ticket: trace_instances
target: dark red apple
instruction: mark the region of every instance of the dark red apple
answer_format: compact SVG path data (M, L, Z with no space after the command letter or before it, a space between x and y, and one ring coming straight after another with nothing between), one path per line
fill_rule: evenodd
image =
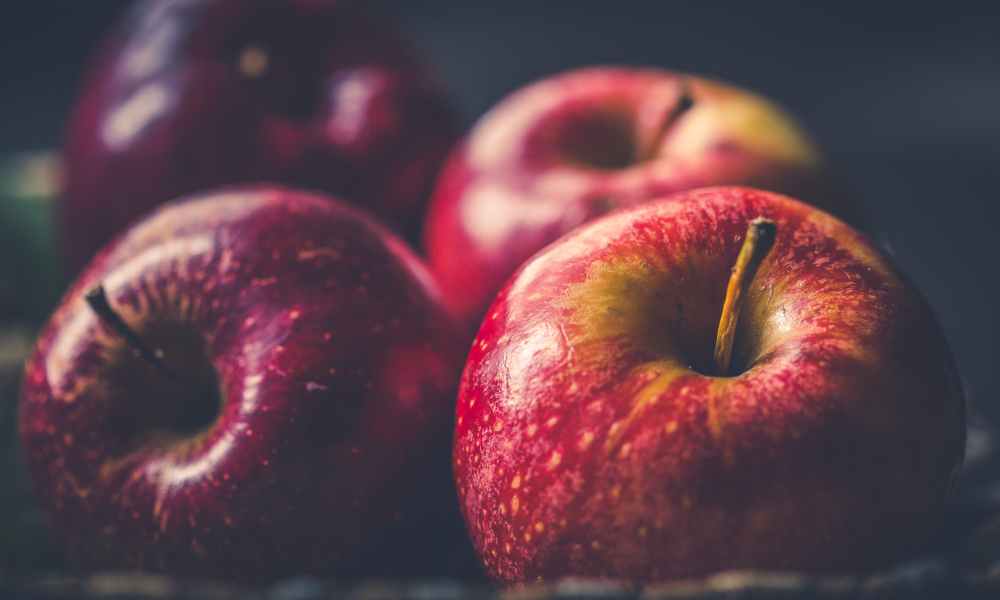
M826 213L787 197L746 188L707 188L619 212L578 229L529 260L500 293L479 330L460 385L453 463L462 510L483 565L500 582L521 582L569 576L609 577L648 582L699 576L734 567L835 572L873 569L922 551L935 532L946 493L963 454L964 424L963 398L945 339L925 302L866 238ZM745 259L737 260L750 221L769 218L777 233L752 277L734 285ZM712 345L719 323L735 325L731 369L715 367ZM723 319L723 301L742 298L742 318Z
M26 368L20 411L20 436L38 497L76 565L84 569L136 569L244 579L266 579L297 573L404 573L437 557L421 550L440 540L440 529L416 538L421 527L440 524L448 511L456 512L448 457L454 395L463 348L426 270L401 241L365 216L329 198L280 188L234 188L162 208L103 251L74 285L40 337ZM399 547L413 549L402 564L389 561Z
M457 119L438 85L428 75L388 21L371 16L360 2L328 0L143 0L127 15L94 58L70 122L65 147L65 196L61 214L65 253L75 271L110 237L160 202L226 183L273 181L334 193L371 210L391 226L414 238L433 179L457 132Z
M523 88L501 102L479 121L465 142L455 150L436 188L425 227L425 243L429 261L454 312L474 327L505 280L532 254L578 225L618 207L630 206L671 193L708 185L745 184L788 193L836 211L849 208L830 199L829 182L816 148L788 115L760 96L719 82L660 70L625 68L588 68L559 75Z

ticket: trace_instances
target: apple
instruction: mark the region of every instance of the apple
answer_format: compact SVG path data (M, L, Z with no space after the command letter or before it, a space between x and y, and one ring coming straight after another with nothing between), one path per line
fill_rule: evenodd
M463 346L426 270L402 241L359 212L327 197L273 187L238 187L168 205L141 222L100 253L72 287L42 333L26 367L19 414L20 439L37 496L73 562L79 569L139 569L195 576L264 580L298 573L337 574L401 572L397 557L413 568L436 558L424 550L438 538L419 537L423 527L445 524L449 510L459 524L450 471L450 430ZM403 558L393 554L403 547L412 552Z
M827 213L787 197L748 188L724 187L693 190L612 214L576 230L529 260L499 293L479 331L460 382L453 461L461 509L486 572L505 583L579 576L654 582L743 568L821 572L866 571L920 552L936 533L943 501L962 458L964 442L963 396L946 342L926 302L865 237ZM772 234L770 252L754 252L767 234Z
M65 145L65 183L60 215L64 250L71 270L76 271L112 236L160 202L220 185L248 182L278 182L340 195L370 210L399 231L414 239L435 174L457 134L457 118L438 84L423 69L391 23L369 14L361 3L322 0L144 0L128 13L93 59L69 124Z
M486 114L453 152L435 190L425 226L425 245L431 269L437 276L451 308L473 331L496 292L523 261L571 229L615 208L635 205L670 193L709 185L744 184L791 194L813 203L848 212L845 202L831 199L830 182L815 146L787 114L762 97L723 83L662 70L606 67L575 70L533 84L512 94Z

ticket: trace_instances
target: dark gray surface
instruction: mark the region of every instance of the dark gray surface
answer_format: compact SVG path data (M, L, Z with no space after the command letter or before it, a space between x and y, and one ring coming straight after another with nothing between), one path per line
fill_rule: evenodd
M646 588L637 588L608 582L567 580L557 584L504 591L481 585L446 581L424 582L368 582L349 584L302 578L284 581L271 586L253 589L217 583L180 581L158 576L121 574L103 574L81 579L53 576L29 582L0 582L0 592L5 598L117 600L259 600L382 600L462 600L495 599L518 600L716 600L731 599L816 600L894 600L995 599L1000 593L1000 570L971 577L962 577L935 562L924 563L873 577L839 577L811 578L793 574L733 572L720 574L704 580L680 582Z

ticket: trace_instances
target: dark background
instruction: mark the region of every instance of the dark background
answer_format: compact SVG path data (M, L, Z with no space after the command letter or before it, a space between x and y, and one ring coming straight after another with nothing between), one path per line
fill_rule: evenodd
M996 360L998 276L995 223L1000 161L1000 17L987 5L892 3L800 3L587 1L385 0L375 3L398 19L450 87L469 124L505 94L527 82L567 68L598 63L631 63L653 65L723 78L770 95L795 113L826 149L832 163L862 199L874 236L923 290L939 314L959 363L970 399L996 420L1000 420L1000 372ZM53 147L59 143L64 120L75 94L85 57L127 2L102 0L5 2L0 17L0 152Z

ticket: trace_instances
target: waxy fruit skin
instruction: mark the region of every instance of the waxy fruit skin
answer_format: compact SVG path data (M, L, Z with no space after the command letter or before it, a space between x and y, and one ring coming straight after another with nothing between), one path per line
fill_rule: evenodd
M276 187L237 187L166 205L104 249L74 284L40 336L25 373L20 408L20 438L39 501L75 567L84 570L147 570L175 574L259 580L304 573L337 575L407 573L435 559L418 552L455 511L448 457L454 394L464 348L427 272L403 242L360 212L330 198ZM102 283L110 305L147 346L159 349L175 381L138 357L116 331L90 309L83 294Z
M76 273L108 239L158 204L191 193L234 183L274 182L330 193L363 207L412 240L417 235L433 180L458 132L458 118L438 83L427 73L389 20L371 15L361 2L326 0L142 0L125 16L93 57L69 123L64 149L65 173L60 217L64 251L69 268Z
M964 400L945 339L923 299L867 239L830 215L787 197L752 189L723 187L697 190L615 213L576 230L529 260L503 289L490 308L474 342L459 387L453 466L461 507L480 558L491 577L510 583L580 576L655 582L744 568L822 572L864 571L922 552L937 530L943 501L964 452ZM736 334L733 373L713 375L713 342L729 274L752 218L769 218L777 223L776 241L752 281Z
M721 82L662 70L600 66L572 71L531 84L507 97L480 119L463 143L456 147L437 183L427 217L424 241L430 267L438 278L451 309L474 331L491 300L514 271L537 251L579 225L617 208L632 206L676 192L711 185L750 185L789 194L842 215L855 210L831 192L831 180L817 149L789 115L763 97Z

